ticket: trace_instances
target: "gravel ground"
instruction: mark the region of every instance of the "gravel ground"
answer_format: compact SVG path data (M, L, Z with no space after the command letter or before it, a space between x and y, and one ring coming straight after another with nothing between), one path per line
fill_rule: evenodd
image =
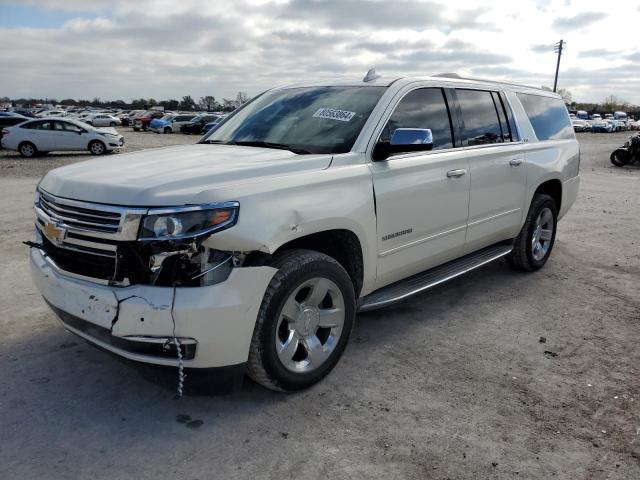
M581 134L582 182L578 201L560 224L554 253L544 270L531 274L514 273L499 261L387 310L359 315L351 344L334 372L316 387L301 393L286 395L269 392L247 382L240 392L223 397L187 397L176 401L166 389L144 380L134 371L61 329L29 280L25 247L19 241L31 238L32 220L30 205L37 178L49 168L87 158L83 155L55 155L26 161L0 152L1 221L6 230L0 239L0 304L2 308L0 347L0 479L241 478L342 478L481 479L487 478L640 479L640 301L637 288L640 282L640 168L617 169L609 164L608 155L626 134ZM127 133L128 149L193 142L197 137Z

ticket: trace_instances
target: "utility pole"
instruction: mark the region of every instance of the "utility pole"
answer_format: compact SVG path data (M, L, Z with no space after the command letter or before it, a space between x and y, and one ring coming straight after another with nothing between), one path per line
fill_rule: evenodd
M558 54L557 58L557 62L555 76L553 91L554 92L558 91L557 90L557 85L559 69L560 61L563 49L563 48L566 43L561 39L559 42L554 45L554 51Z

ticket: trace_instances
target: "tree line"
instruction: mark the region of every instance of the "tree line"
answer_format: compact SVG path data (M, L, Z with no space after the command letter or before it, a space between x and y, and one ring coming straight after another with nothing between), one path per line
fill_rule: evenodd
M602 113L600 114L612 113L619 111L625 112L637 118L640 113L640 106L632 104L629 102L614 95L610 95L606 97L600 102L581 102L573 101L571 92L569 90L560 88L558 92L562 97L565 103L569 108L571 110L583 110L592 113Z
M11 99L8 97L0 97L0 103L10 103L15 106L21 105L21 106L41 104L48 104L69 106L86 107L112 108L133 110L146 109L155 106L161 106L168 110L173 110L192 111L196 110L217 111L232 111L251 99L245 92L238 92L235 99L229 99L223 98L220 102L213 96L202 96L197 101L189 95L182 96L181 100L175 99L162 100L158 101L153 98L144 98L132 99L129 103L122 100L103 100L97 97L91 100L83 99L78 100L70 98L60 100L53 98L25 98Z

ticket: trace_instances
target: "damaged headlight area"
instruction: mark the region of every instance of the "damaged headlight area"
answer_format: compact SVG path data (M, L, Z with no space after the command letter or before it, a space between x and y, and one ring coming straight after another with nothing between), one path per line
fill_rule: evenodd
M148 262L148 283L160 286L204 286L222 282L227 279L234 265L238 260L233 253L220 251L204 246L203 243L210 235L233 226L238 220L239 206L238 202L228 202L223 204L181 207L169 209L150 209L142 220L136 248L141 255L143 260Z
M76 227L67 231L64 225L55 228L63 233L57 238L48 232L55 229L39 217L36 222L36 244L56 266L63 271L116 286L124 286L140 284L168 287L182 286L189 287L207 286L225 281L233 268L242 264L244 257L240 252L222 251L211 248L210 236L220 231L232 227L238 221L239 207L238 202L227 202L222 204L148 209L138 221L137 240L116 240L104 235L97 237Z

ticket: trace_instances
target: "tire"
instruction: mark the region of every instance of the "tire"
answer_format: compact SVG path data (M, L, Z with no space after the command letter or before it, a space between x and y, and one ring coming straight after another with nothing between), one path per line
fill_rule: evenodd
M168 127L168 126L164 128L164 134L168 134L172 133L172 131L171 127Z
M116 123L114 122L110 122L109 126L111 127L115 127L116 125Z
M557 227L557 207L554 201L550 196L543 194L536 194L533 198L524 224L518 236L514 242L514 247L508 259L511 266L517 270L526 271L534 271L543 267L550 255L554 245Z
M103 155L107 151L106 147L104 143L98 140L94 140L89 143L88 148L88 149L92 155Z
M267 287L257 318L251 343L247 368L247 375L258 384L275 391L294 391L306 388L318 382L330 372L339 360L346 347L354 322L356 306L353 284L345 269L333 258L318 252L307 250L290 250L274 258L270 265L278 270ZM322 326L321 322L326 322L326 326ZM327 293L321 298L323 292Z
M23 142L18 146L18 150L21 156L25 158L31 158L37 155L38 151L36 147L33 143L29 142Z
M631 159L631 155L626 149L620 148L613 151L610 157L610 161L613 165L618 167L622 167L628 164Z

